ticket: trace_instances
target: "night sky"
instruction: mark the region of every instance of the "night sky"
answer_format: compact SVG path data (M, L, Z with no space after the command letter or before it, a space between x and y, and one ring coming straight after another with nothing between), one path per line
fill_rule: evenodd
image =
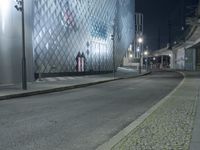
M186 6L196 5L198 2L198 0L185 0L185 4L184 5L184 0L136 0L136 12L139 12L144 14L144 29L145 47L148 46L150 50L154 50L158 49L159 45L159 31L160 33L160 47L164 47L167 45L168 41L168 35L169 31L168 24L169 19L171 20L172 24L172 34L173 38L174 38L182 33L181 29L184 24L184 15L188 13L183 13L190 11Z

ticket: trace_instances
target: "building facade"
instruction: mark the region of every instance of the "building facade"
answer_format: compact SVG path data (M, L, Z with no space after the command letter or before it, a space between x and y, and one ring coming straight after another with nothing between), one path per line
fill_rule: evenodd
M200 49L198 45L196 45L192 47L179 49L174 52L175 59L174 60L174 69L184 70L191 71L200 71Z
M17 11L14 7L17 3L13 0L0 0L0 84L8 84L17 83L21 81L21 72L22 55L22 34L21 13ZM25 22L26 36L26 51L27 69L27 73L28 79L29 81L33 80L34 74L34 67L33 52L32 41L33 21L33 16L32 12L33 8L32 1L26 1L25 4L25 16L26 24Z
M40 74L48 76L59 75L65 75L81 73L87 73L108 72L113 70L113 46L114 50L116 66L120 65L125 54L129 46L133 41L135 30L134 21L134 0L52 0L34 0L32 1L25 1L25 9L26 47L27 66L29 81L34 80L34 74ZM21 33L21 14L14 9L15 2L12 0L1 0L0 10L0 33L0 69L2 72L0 75L0 84L15 83L21 81ZM110 36L114 34L114 40L112 40Z

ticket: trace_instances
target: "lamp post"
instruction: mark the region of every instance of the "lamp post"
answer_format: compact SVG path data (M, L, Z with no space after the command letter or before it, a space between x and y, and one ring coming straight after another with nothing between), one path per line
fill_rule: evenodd
M23 90L27 90L27 81L26 66L26 60L25 45L25 23L24 19L25 21L24 16L24 1L22 0L16 0L17 4L16 6L15 4L15 7L17 11L21 12L22 16L22 88Z
M113 77L115 80L115 24L113 24L113 34L111 35L111 39L113 42Z
M139 74L141 74L141 56L142 52L140 51L142 51L142 47L143 39L144 38L140 37L137 39L137 41L139 44L139 49L136 50L139 51Z
M147 51L145 51L144 54L145 58L146 70L147 72L148 70L148 56L149 52Z
M169 27L168 31L169 29L168 33L169 31L168 36L168 45L169 43L168 48L170 50L172 50L172 44L171 46L172 42L171 44L172 38L172 25L171 20L168 20L168 29Z

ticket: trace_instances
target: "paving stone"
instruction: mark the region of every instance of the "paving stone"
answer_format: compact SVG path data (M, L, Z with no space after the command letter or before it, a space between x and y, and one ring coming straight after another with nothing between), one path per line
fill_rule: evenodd
M162 105L147 118L138 127L133 130L124 138L117 144L111 150L188 150L190 143L191 139L194 120L196 110L197 100L196 96L198 92L198 82L190 79L186 79L184 83L173 95L169 97L167 101Z

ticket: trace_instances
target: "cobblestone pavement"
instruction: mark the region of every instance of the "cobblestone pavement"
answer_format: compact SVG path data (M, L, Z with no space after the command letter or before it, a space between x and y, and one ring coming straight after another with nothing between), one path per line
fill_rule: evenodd
M182 86L178 88L176 92L174 93L157 109L146 119L136 128L132 131L124 138L117 144L111 150L188 150L189 148L194 120L196 109L196 105L198 92L198 88L200 80L195 79L186 78Z

